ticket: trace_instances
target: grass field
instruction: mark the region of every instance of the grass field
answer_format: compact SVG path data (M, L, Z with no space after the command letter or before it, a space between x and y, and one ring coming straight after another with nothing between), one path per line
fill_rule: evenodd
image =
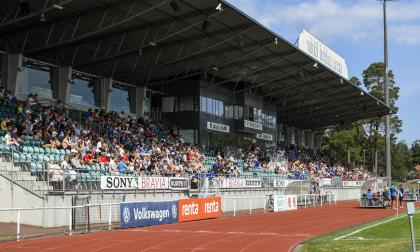
M406 214L402 214L400 219L393 217L357 226L312 239L305 242L299 251L303 252L351 251L380 252L411 252L411 239L408 218ZM420 250L420 213L416 213L414 217L414 225L416 238L417 250ZM370 227L370 226L377 224L376 226ZM385 223L381 222L388 221Z

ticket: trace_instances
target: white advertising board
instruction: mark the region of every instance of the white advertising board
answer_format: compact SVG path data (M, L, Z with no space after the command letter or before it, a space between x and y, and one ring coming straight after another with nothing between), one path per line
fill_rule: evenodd
M207 121L207 129L221 132L228 133L230 132L230 127L227 125L211 122Z
M262 130L262 124L260 123L255 122L246 120L244 120L244 127L253 129L258 130Z
M326 66L343 77L349 79L347 66L345 60L339 55L307 31L303 30L299 36L299 40L298 47L303 51L313 57Z

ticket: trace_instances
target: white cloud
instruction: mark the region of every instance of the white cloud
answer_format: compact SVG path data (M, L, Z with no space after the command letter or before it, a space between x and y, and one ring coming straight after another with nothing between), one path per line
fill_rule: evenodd
M264 1L258 0L230 0L233 4L265 25L276 31L281 35L290 40L297 38L298 32L304 27L320 38L325 41L336 39L350 39L354 41L363 42L381 41L382 37L382 6L380 2L369 0L347 1L330 0L296 1L296 3L285 3L285 1L268 0ZM406 44L420 44L420 1L402 1L398 3L389 3L388 11L390 30L390 38L399 43Z

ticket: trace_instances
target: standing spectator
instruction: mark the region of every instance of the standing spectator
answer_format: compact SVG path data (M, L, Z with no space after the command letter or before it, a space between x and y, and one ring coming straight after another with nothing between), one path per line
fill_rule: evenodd
M395 188L394 185L395 184L391 184L390 188L389 192L390 190L391 202L391 207L392 209L396 209L396 206L395 208L394 204L396 200L397 193Z
M403 208L404 194L404 189L402 184L400 184L399 187L398 191L399 199L399 204L400 206L398 207Z

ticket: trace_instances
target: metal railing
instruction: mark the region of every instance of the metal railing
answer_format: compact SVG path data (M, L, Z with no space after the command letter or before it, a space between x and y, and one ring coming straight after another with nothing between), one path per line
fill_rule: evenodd
M14 183L24 188L30 192L40 197L45 198L49 188L49 177L48 170L44 161L39 161L33 160L29 154L26 154L19 151L14 146L6 145L2 144L1 149L1 159L0 174ZM34 164L37 165L36 169L32 169Z
M100 230L111 230L120 227L120 203L131 203L129 202L88 203L79 205L42 207L1 208L0 209L0 222L7 222L11 225L15 225L16 230L15 234L9 233L8 239L18 241L22 239L51 235L63 234L71 236L74 233L87 233ZM273 210L267 204L270 195L242 197L222 197L222 211L224 215L252 214L260 212L264 213ZM336 203L326 195L321 195L297 195L299 207L321 206ZM54 227L46 227L42 224L49 223L49 219L56 221ZM27 225L32 225L29 229Z

